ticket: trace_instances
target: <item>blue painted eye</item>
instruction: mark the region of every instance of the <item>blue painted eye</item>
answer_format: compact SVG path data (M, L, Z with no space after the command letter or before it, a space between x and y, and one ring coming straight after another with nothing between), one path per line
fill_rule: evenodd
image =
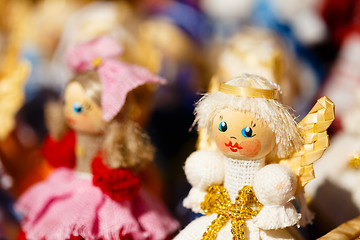
M223 122L220 122L219 126L219 130L222 132L228 131L227 130L227 123L225 121L221 121Z
M73 111L77 114L81 113L83 110L83 108L81 104L77 102L73 103L72 107Z
M253 132L251 127L246 127L242 129L241 132L244 137L253 137Z

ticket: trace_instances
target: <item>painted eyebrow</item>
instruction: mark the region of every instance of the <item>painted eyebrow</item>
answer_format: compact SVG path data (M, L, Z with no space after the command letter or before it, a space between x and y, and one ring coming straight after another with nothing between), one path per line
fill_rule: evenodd
M254 127L252 128L256 127L256 122L255 124L252 120L251 122L251 127Z
M85 109L87 110L91 110L92 108L91 104L87 102L84 102L83 104Z
M223 120L223 116L221 114L220 116L220 120Z

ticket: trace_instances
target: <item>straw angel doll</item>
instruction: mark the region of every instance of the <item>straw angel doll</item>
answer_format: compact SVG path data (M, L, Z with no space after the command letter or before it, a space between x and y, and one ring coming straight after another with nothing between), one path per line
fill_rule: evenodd
M259 76L246 74L220 85L219 91L205 95L198 103L195 111L198 127L207 129L219 151L207 150L198 150L190 155L185 164L185 173L192 187L187 197L184 201L184 206L198 212L207 214L190 223L175 239L178 240L193 239L293 239L286 228L297 224L301 217L294 207L291 202L297 193L302 191L303 186L313 177L312 162L321 156L328 144L327 128L333 120L333 104L326 97L321 99L302 122L297 124L287 108L279 102L280 90L278 85Z
M77 73L67 85L64 93L62 110L57 111L56 105L49 105L50 115L49 136L44 145L43 153L52 166L57 167L45 181L36 185L23 194L17 203L17 210L25 215L22 227L24 239L138 239L164 239L178 228L178 222L171 217L161 202L148 194L140 186L140 180L134 173L153 158L153 148L138 126L129 117L127 96L134 89L145 84L159 84L164 83L163 79L153 75L144 68L119 61L115 58L122 52L122 48L111 37L101 37L75 46L67 54L68 65ZM64 135L60 130L65 122L70 129Z

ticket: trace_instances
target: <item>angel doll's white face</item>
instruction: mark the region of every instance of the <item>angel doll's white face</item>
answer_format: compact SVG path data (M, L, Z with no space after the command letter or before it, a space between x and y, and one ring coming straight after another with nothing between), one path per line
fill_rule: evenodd
M72 82L65 88L64 99L64 108L63 108L66 121L70 127L77 131L93 134L102 134L105 128L106 122L102 118L102 111L100 107L91 99L86 95L84 90L81 85L77 82Z
M252 116L252 115L247 112L238 111L229 109L226 108L220 111L214 118L212 126L212 134L217 146L225 156L233 159L250 160L260 159L266 157L274 148L276 140L273 131L267 126L265 122Z

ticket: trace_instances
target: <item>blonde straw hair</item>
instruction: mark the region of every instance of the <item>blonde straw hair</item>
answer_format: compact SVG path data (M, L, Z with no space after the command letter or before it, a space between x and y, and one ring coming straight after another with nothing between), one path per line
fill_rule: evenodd
M220 92L205 94L199 101L195 109L195 114L196 116L194 124L197 123L199 128L205 128L210 134L214 116L221 110L227 108L240 111L248 112L256 118L263 120L275 134L276 138L276 145L275 150L278 157L283 158L300 148L302 144L302 137L298 129L294 116L290 113L290 109L282 105L279 101L272 99L245 97L241 97ZM227 82L228 85L247 88L264 89L277 90L281 92L280 87L276 84L261 77L256 75L244 74Z

